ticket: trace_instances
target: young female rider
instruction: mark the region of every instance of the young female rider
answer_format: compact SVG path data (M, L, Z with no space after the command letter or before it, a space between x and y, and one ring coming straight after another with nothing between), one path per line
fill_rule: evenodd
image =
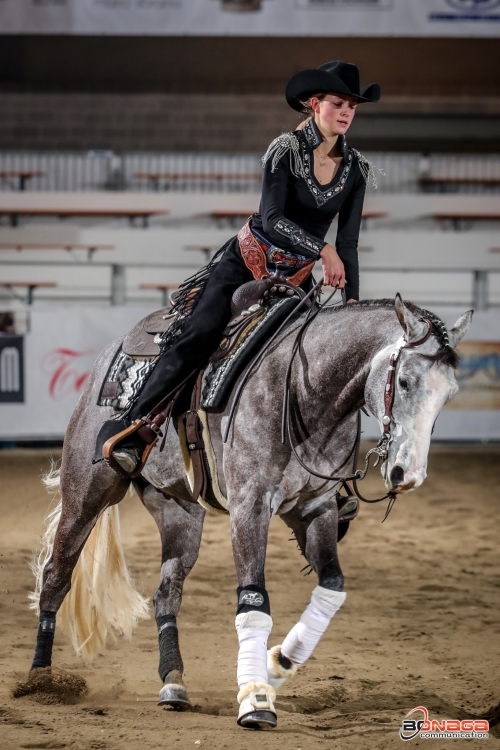
M348 146L345 137L359 103L379 101L380 89L376 83L360 88L358 70L356 65L334 60L317 69L305 70L293 76L286 86L286 99L291 108L310 115L294 133L284 133L273 141L263 159L264 171L260 208L238 235L228 242L218 263L214 264L209 277L184 324L179 338L161 354L146 384L125 419L110 420L104 423L98 438L95 460L100 458L103 443L146 415L167 394L173 391L197 368L201 368L218 346L230 317L230 305L233 294L240 285L269 272L277 255L291 263L290 281L308 290L311 282L309 276L315 262L321 257L325 285L345 288L348 301L356 301L359 296L357 248L366 183L371 167L361 154ZM146 419L143 428L119 442L112 456L126 472L132 473L139 461L145 444L141 436L149 442L154 434ZM335 247L325 241L325 236L337 213L339 218Z

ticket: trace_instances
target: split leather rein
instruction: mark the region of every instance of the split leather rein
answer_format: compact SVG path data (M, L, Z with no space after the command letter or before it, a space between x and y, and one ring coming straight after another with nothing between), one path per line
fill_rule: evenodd
M366 499L359 490L357 483L365 478L369 470L371 454L375 454L377 458L373 464L373 468L387 459L389 447L392 441L391 427L393 420L392 412L394 400L397 364L402 350L419 346L427 341L432 332L432 324L430 320L424 319L428 324L428 329L422 338L414 342L408 342L404 339L391 354L384 394L384 415L382 420L383 432L376 446L366 453L364 469L356 469L361 441L361 410L365 411L363 407L358 410L357 419L357 431L354 443L346 459L329 475L322 474L306 464L298 454L292 438L292 414L290 406L291 378L293 363L307 329L320 312L330 301L337 292L337 287L324 303L316 304L324 281L323 277L298 303L285 319L249 365L235 393L225 429L223 440L227 442L230 429L242 391L251 374L262 362L267 351L290 320L304 305L307 300L313 300L304 319L297 332L286 372L283 399L281 440L284 445L287 436L294 456L302 467L312 475L321 479L341 483L350 495L354 493L359 500L366 503L377 503L389 498L389 503L382 522L386 520L398 495L395 491L390 491L381 497L373 499ZM352 473L347 476L335 476L349 460L353 456ZM346 305L345 291L341 289L342 295L342 305ZM352 482L352 488L347 483Z

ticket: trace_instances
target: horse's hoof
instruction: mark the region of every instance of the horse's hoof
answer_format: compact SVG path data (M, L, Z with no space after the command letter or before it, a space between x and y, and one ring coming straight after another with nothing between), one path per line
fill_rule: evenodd
M271 696L267 690L259 688L253 690L241 701L237 723L244 728L255 729L267 729L277 727L277 718Z
M174 710L181 711L191 710L192 706L190 702L186 688L183 685L171 683L163 686L160 692L158 706L166 705L171 706Z
M275 728L277 725L277 716L272 710L257 710L251 712L240 718L238 718L238 724L245 728L257 730Z

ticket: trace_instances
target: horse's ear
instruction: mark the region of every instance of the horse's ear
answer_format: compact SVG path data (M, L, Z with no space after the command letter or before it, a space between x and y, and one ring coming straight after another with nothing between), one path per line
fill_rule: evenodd
M418 340L423 337L427 329L427 323L418 319L405 305L399 293L397 293L395 299L395 310L406 337L408 343Z
M455 348L465 335L469 328L472 321L473 310L469 310L458 319L448 334L450 347Z

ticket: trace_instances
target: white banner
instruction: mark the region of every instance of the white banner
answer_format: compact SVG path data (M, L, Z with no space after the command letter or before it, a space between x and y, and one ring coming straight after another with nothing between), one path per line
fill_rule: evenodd
M377 36L496 37L500 35L500 0L0 0L0 33L108 35L165 35L306 36Z
M152 310L133 307L112 307L108 308L77 308L34 310L30 313L29 331L23 336L0 336L0 439L6 440L62 437L97 356L110 342L124 334ZM438 418L434 435L436 439L459 440L500 440L500 311L475 313L470 331L461 346L462 360L457 375L461 391ZM464 310L444 308L434 310L450 328ZM375 418L363 418L364 438L376 438L380 432Z
M111 342L131 329L138 321L153 310L130 307L112 307L108 308L78 308L35 310L30 313L29 329L24 338L24 361L21 366L16 367L13 361L14 353L8 343L9 337L0 337L0 344L7 343L7 357L0 355L0 394L3 398L0 402L0 439L26 439L40 437L62 437L98 354ZM24 372L24 403L15 402L12 372ZM7 360L10 368L2 367L3 360ZM8 383L6 392L5 380L9 377ZM6 401L10 394L11 401Z

